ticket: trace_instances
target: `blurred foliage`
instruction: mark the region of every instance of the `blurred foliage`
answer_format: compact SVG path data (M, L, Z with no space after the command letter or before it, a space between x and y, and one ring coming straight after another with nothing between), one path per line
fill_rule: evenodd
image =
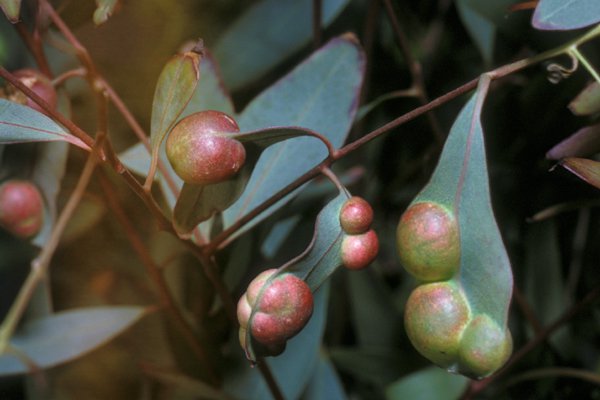
M598 113L575 115L567 107L592 79L582 67L556 85L549 82L544 62L493 83L482 113L493 210L513 268L516 289L525 294L513 301L508 315L516 351L600 284L600 215L597 189L545 158L546 152L581 129L598 122ZM292 377L280 382L285 391L307 400L325 398L395 399L424 387L437 398L459 396L468 383L443 376L413 349L404 332L402 320L403 305L416 283L398 264L394 230L402 212L429 180L454 119L467 99L465 95L431 112L440 132L423 116L362 147L334 165L337 173L358 165L365 167L360 179L354 179L348 190L369 200L375 211L374 228L380 237L380 255L368 270L359 272L341 271L331 276L328 303L322 302L320 326L311 331L323 344L314 346L301 384ZM159 399L228 398L228 393L250 393L249 386L265 394L261 376L241 361L243 354L237 343L237 328L229 323L213 288L199 264L176 239L159 230L140 201L116 175L108 175L120 203L164 276L199 340L210 350L209 358L226 383L240 375L247 379L217 393L206 385L203 369L182 343L170 320L159 313L151 313L115 340L77 360L37 374L0 378L1 399ZM202 37L209 52L237 18L257 2L248 0L127 0L103 25L94 25L95 1L56 1L52 2L89 52L98 68L145 128L149 127L155 83L166 61L186 43ZM532 10L509 11L507 7L517 1L491 0L485 11L473 1L428 0L419 2L400 0L390 2L422 71L427 95L432 100L491 69L564 43L582 31L537 31L531 25ZM157 305L156 290L110 208L101 185L94 179L52 262L50 282L54 310L105 305ZM513 399L579 399L600 397L600 311L594 302L569 319L551 339L542 342L476 398ZM387 97L355 123L348 137L352 141L422 104L416 98L389 94L412 86L411 74L382 0L351 0L321 33L321 43L351 30L366 50L367 64L360 106ZM335 192L307 187L316 194L289 203L217 254L216 260L236 300L256 273L285 263L308 246L318 212ZM0 307L4 315L21 285L37 249L0 231ZM238 113L256 96L313 53L317 46L307 41L259 77L230 93ZM72 79L65 88L71 100L73 120L90 133L96 128L96 106L82 79ZM10 71L34 63L10 23L0 21L0 63ZM36 152L21 145L0 149L1 177L24 173L35 164ZM61 210L74 187L86 157L72 149L57 201ZM125 122L111 106L109 132L119 153L138 142ZM518 378L528 371L549 367L591 372L597 379L595 384L561 373L523 381ZM278 247L262 254L260 247L278 221L295 218ZM56 74L74 66L73 58L49 49L50 61ZM592 65L600 66L598 39L581 48ZM31 1L24 1L23 21L31 21ZM298 362L284 354L271 365ZM63 41L52 34L48 42L62 48ZM547 209L544 222L531 217ZM569 66L568 58L555 60ZM290 354L302 354L301 347Z

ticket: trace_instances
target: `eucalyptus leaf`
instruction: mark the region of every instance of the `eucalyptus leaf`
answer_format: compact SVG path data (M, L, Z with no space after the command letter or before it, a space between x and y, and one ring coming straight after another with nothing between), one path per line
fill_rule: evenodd
M100 25L106 22L111 15L116 11L116 7L120 5L120 0L96 0L97 7L93 15L93 20L96 25Z
M28 321L17 331L10 341L10 345L38 368L45 369L73 360L99 347L125 331L145 315L146 309L139 307L114 306L116 307L100 307L74 310L56 313L46 317ZM24 360L11 353L6 353L0 356L0 375L21 374L31 372L29 367L23 363Z
M312 36L312 0L263 0L255 4L244 13L221 37L216 47L215 54L222 68L225 81L230 88L235 89L255 80L277 64L309 42ZM322 26L328 26L347 4L349 0L323 0L321 4Z
M600 21L600 9L597 0L540 0L533 15L532 24L535 28L543 30L568 30L582 28L591 25Z
M301 399L306 400L345 400L347 397L344 391L342 383L330 361L322 354L321 354L306 389L302 395Z
M585 127L579 130L556 145L546 153L546 158L553 160L557 160L568 157L584 157L591 156L599 152L600 152L600 124L596 124L596 125Z
M281 271L291 272L305 281L314 292L336 269L342 265L341 254L341 246L345 234L342 229L339 220L340 211L342 206L351 197L347 192L342 191L322 209L318 216L315 225L314 235L312 241L304 252L281 267Z
M469 0L459 0L455 3L461 19L473 41L474 41L486 64L490 65L493 60L493 56L496 32L496 28L493 22L481 15L475 9L471 7Z
M273 85L253 100L241 114L238 123L243 133L275 126L297 126L324 134L335 148L342 146L345 140L355 116L364 69L364 56L352 35L346 35L333 39L281 80ZM253 172L245 192L223 215L225 228L229 227L239 219L327 157L327 147L317 144L314 138L307 137L290 139L270 147L263 152ZM235 235L241 234L274 212L292 198L288 195L240 229Z
M593 160L574 157L564 158L560 163L560 165L584 181L593 186L600 189L600 162Z
M19 21L20 16L21 0L0 0L0 7L10 22L15 23Z
M314 295L314 308L312 316L308 323L300 333L288 341L285 352L281 356L265 359L268 364L286 399L298 399L306 387L318 362L322 338L325 327L329 292L329 284L325 283ZM240 349L238 363L238 368L229 368L224 378L224 387L227 392L236 398L245 399L268 399L272 398L269 390L257 368L251 368Z
M571 101L568 106L571 111L576 115L581 116L591 115L600 112L600 83L593 81L584 88L584 90L579 93L576 98Z
M509 260L492 210L482 127L480 120L484 97L484 92L479 89L463 108L453 124L437 166L428 184L419 194L414 202L424 202L431 201L443 204L455 213L459 222L461 254L459 270L453 278L462 286L473 313L478 314L486 314L502 327L506 326L508 309L512 294L512 273Z
M164 139L188 104L195 90L200 78L200 53L190 51L182 54L178 54L171 58L164 67L158 79L153 99L151 121L151 139L152 153L151 170L149 175L153 175L153 170L158 159L158 154Z
M8 101L4 99L0 99L0 144L7 144L35 142L64 141L89 151L91 149L86 144L76 137L67 132L60 126L47 116L27 106Z
M197 85L193 95L184 111L182 112L181 117L185 117L193 113L205 110L215 110L223 112L233 117L235 112L233 102L228 91L223 82L219 68L211 53L206 49L200 63L200 68L202 72L202 77Z
M446 400L454 400L459 399L469 383L468 379L462 376L450 374L436 367L429 367L404 377L387 387L385 392L387 400L402 400L406 399L417 400L427 400L431 399Z

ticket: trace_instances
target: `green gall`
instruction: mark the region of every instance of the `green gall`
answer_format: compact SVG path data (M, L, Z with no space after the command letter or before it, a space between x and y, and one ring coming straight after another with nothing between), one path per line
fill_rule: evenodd
M470 319L470 308L461 290L452 282L441 282L427 284L417 287L411 294L406 304L404 318L405 329L410 340L415 348L424 356L434 363L444 368L449 368L456 363L462 335Z
M410 206L401 217L397 229L397 246L400 260L405 269L420 281L431 282L449 280L457 271L460 264L460 240L458 223L452 212L442 205L431 202L420 202Z
M353 270L361 269L367 267L377 256L379 249L379 243L377 235L374 230L371 229L365 233L356 235L346 235L342 241L341 250L341 257L343 265L347 268Z
M373 220L373 209L367 201L361 197L353 196L344 203L340 211L340 224L344 232L350 235L366 233L369 229Z
M486 314L476 315L465 330L461 342L459 352L459 372L465 375L473 378L480 379L490 375L503 366L510 356L512 349L512 338L508 329L501 327Z
M225 113L210 110L200 112L187 116L177 123L168 136L166 143L166 149L167 157L177 175L186 183L202 185L217 183L231 178L238 172L245 162L246 154L243 144L230 136L239 132L239 128L236 122Z

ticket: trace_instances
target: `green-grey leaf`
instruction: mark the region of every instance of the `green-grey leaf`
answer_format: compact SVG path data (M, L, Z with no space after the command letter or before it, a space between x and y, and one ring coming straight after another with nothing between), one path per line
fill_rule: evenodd
M508 309L512 293L512 273L509 260L492 210L489 188L483 133L480 119L483 102L483 93L478 91L463 108L453 125L436 168L429 183L417 197L416 201L435 201L444 204L457 214L460 228L461 258L459 271L454 278L461 284L473 312L487 314L501 326L506 326Z
M314 306L313 315L303 330L297 335L288 341L285 352L280 356L266 359L286 399L297 399L305 389L319 358L322 337L325 327L327 309L329 294L329 284L325 283L314 295ZM246 359L242 357L242 351L240 351L239 368L230 368L224 379L224 387L226 391L236 398L245 399L267 399L271 398L270 392L257 368L249 368Z
M571 101L568 106L571 111L576 115L581 116L585 116L594 114L600 112L600 83L594 81L585 87L583 91L578 94L576 98Z
M215 110L223 112L231 116L235 114L234 106L229 93L225 87L218 66L210 53L206 49L200 63L200 68L202 72L202 78L198 83L193 95L184 111L181 115L182 118L196 112L207 110Z
M465 27L472 39L475 43L487 65L492 64L496 30L495 24L480 14L470 6L469 0L458 0L456 3L457 9Z
M298 126L318 132L327 137L335 148L343 144L355 116L364 69L364 56L353 36L346 35L332 40L280 81L276 83L253 100L243 112L238 121L242 131L258 130L273 126ZM327 149L313 138L295 138L272 146L264 151L253 172L246 190L238 201L224 213L224 227L230 226L245 214L263 202L324 159L327 155ZM238 235L258 223L287 202L292 196L287 196L235 233Z
M193 52L188 52L176 55L169 60L161 72L155 90L152 107L151 124L151 134L152 156L150 176L154 173L153 169L158 159L158 155L162 142L188 104L197 86L200 76L200 54Z
M312 34L312 0L263 0L250 8L222 35L215 49L215 55L223 69L224 80L230 88L235 89L255 80L284 59L310 41ZM325 0L321 2L322 8L322 26L328 26L347 4L349 0Z
M19 20L20 14L21 0L0 0L0 7L10 22L15 23Z
M0 144L8 144L34 142L65 141L86 150L90 150L89 146L76 137L68 133L51 119L45 115L27 106L8 101L4 99L0 99Z
M75 359L102 345L123 332L139 320L147 312L141 307L122 307L100 307L74 310L56 313L47 317L29 321L22 326L11 339L10 344L34 363L36 367L44 369ZM0 358L0 375L20 374L30 372L28 368L19 358L11 354L3 354Z
M114 13L116 8L119 4L119 0L96 0L97 7L93 15L93 20L96 25L100 25L107 21L110 16Z
M342 205L350 198L349 194L345 192L340 192L337 197L330 201L321 211L317 217L315 226L313 239L307 248L302 254L285 264L282 268L283 271L290 272L303 279L314 292L342 263L341 258L341 245L345 234L342 230L339 220L339 216Z
M321 354L313 371L313 374L301 398L303 400L345 400L347 397L344 391L342 383L330 361L322 354Z
M596 23L600 21L600 9L597 0L540 0L533 15L532 24L535 28L543 30L568 30L581 28Z
M417 400L427 400L431 399L446 400L454 400L458 399L467 387L469 380L463 376L450 374L443 370L436 367L429 367L404 377L387 387L385 393L387 400L402 400L406 399Z

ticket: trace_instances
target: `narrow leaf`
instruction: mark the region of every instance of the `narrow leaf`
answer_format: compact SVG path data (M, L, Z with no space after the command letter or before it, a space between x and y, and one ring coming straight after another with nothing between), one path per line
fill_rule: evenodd
M558 160L567 157L584 157L591 156L599 152L600 152L600 124L596 125L590 126L581 129L556 145L546 153L546 158L553 160Z
M152 108L151 129L152 161L145 186L149 187L154 176L159 150L164 139L186 107L192 96L198 83L200 75L200 53L191 51L177 55L167 62L159 77L155 91Z
M44 369L75 359L104 344L125 331L145 315L146 311L141 307L97 307L56 313L50 316L29 321L22 326L11 339L10 344L31 361L36 367ZM0 375L20 374L30 372L28 366L23 364L22 360L11 354L3 354L0 358Z
M471 7L469 0L458 0L456 4L460 17L468 32L472 39L475 43L484 60L488 64L492 64L496 32L496 28L494 24Z
M194 113L205 110L215 110L220 111L232 116L236 113L229 93L223 82L219 68L211 53L205 49L200 64L200 68L202 72L202 78L197 85L193 95L181 116L182 118Z
M107 21L110 16L116 11L116 7L120 5L120 0L96 0L97 7L93 15L93 20L96 25L100 25Z
M581 116L585 116L594 114L600 112L600 83L593 81L584 88L584 90L579 93L576 98L571 101L568 106L571 111L576 115Z
M430 367L411 374L402 378L386 388L385 394L387 400L402 400L406 399L417 400L428 400L434 398L440 400L457 400L467 387L469 380L462 376L452 375L436 367Z
M230 88L235 89L255 80L288 56L309 42L312 36L312 0L264 0L257 3L242 15L221 38L216 47L215 55L222 67L225 81ZM321 4L322 26L328 26L347 4L349 0L323 0Z
M342 383L330 361L321 354L319 358L316 366L313 371L313 374L301 399L306 400L345 400L347 397L344 391Z
M364 69L364 56L353 36L346 35L332 40L280 81L276 83L252 101L241 115L238 121L242 131L252 131L274 126L297 126L323 133L336 148L342 145L345 140L355 116ZM328 154L325 146L317 145L314 138L307 137L292 139L272 146L264 151L253 172L245 192L224 214L224 224L227 228L245 214L266 200L324 159ZM287 196L235 233L238 235L264 219L292 198Z
M91 149L86 144L76 137L68 133L51 119L45 115L27 106L8 101L4 99L0 99L0 144L8 144L34 142L65 141L88 151Z
M0 7L3 11L6 16L11 23L15 23L19 21L20 15L21 0L0 0Z
M581 28L591 25L600 21L600 9L597 0L540 0L533 15L532 24L535 28L542 30L568 30Z
M563 160L559 164L589 184L600 189L600 162L588 159L571 157Z
M341 258L341 246L344 234L340 225L339 218L341 207L351 196L346 192L340 192L337 197L330 201L321 211L317 217L313 238L310 244L302 254L287 263L281 267L281 271L292 272L297 276L303 279L314 292L342 263Z

